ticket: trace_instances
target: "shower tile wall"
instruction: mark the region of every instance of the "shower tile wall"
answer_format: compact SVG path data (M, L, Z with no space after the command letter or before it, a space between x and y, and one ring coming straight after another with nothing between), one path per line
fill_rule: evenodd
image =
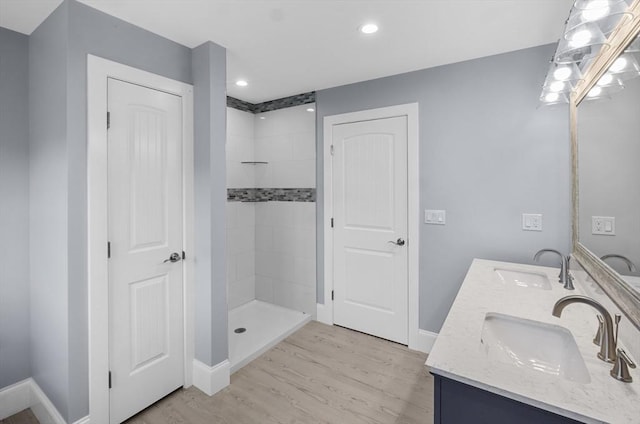
M235 201L227 201L227 228L229 307L234 308L255 298L314 315L316 307L315 252L315 202L293 201L274 201L251 203ZM315 113L307 112L307 108L314 108L314 103L254 115L228 107L227 172L228 188L315 188ZM241 164L242 161L265 161L269 164L252 165Z
M231 309L255 299L255 203L233 202L227 202L227 268L228 304ZM241 164L242 161L252 161L254 154L254 115L227 107L227 139L226 152L227 188L255 188L255 171L252 165Z
M316 307L315 242L315 202L283 201L256 203L256 299L315 315ZM268 161L268 165L256 166L256 186L268 188L315 188L315 113L307 112L307 108L314 108L314 103L263 113L256 115L255 128L255 160Z

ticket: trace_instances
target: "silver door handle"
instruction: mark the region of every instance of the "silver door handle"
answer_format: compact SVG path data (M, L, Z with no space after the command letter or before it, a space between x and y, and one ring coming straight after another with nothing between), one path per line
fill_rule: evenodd
M181 258L179 253L175 252L171 254L169 258L163 261L163 263L170 262L174 263L180 261Z
M398 246L402 246L405 245L405 241L401 238L398 238L397 241L388 241L388 243L390 243L394 244Z

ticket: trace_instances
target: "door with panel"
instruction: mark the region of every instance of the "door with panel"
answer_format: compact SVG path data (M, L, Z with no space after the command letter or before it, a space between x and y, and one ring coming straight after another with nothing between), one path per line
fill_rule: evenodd
M184 379L183 268L182 136L182 98L176 95L109 78L108 83L109 128L108 133L108 201L109 277L109 355L110 377L110 423L120 423L183 385Z
M333 253L334 323L343 326L404 344L408 344L408 257L406 248L408 200L407 145L407 116L393 117L332 125L333 154L332 158L333 222Z

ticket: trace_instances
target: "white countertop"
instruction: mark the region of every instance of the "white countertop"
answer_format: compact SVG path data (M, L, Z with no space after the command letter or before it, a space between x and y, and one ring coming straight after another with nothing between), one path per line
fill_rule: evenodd
M495 393L564 416L588 423L640 423L640 368L629 370L634 380L631 384L620 382L609 375L612 366L596 358L600 348L592 343L597 327L596 309L582 304L571 304L564 309L559 319L550 314L556 301L565 296L575 294L585 294L577 284L574 291L565 290L558 280L559 269L544 267L475 259L469 270L426 362L432 373ZM572 333L589 372L591 381L587 383L579 383L489 359L480 341L486 312L496 312L564 327ZM496 267L500 268L546 273L552 284L552 290L544 290L505 285L494 271Z

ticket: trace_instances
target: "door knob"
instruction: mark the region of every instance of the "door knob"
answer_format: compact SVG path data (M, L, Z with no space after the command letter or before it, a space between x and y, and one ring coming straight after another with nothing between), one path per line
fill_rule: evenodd
M179 253L175 252L171 254L169 258L163 261L163 263L170 262L174 263L180 261L181 258Z
M394 244L398 246L402 246L406 243L405 242L402 238L399 238L395 241L388 241L388 243L390 243Z

